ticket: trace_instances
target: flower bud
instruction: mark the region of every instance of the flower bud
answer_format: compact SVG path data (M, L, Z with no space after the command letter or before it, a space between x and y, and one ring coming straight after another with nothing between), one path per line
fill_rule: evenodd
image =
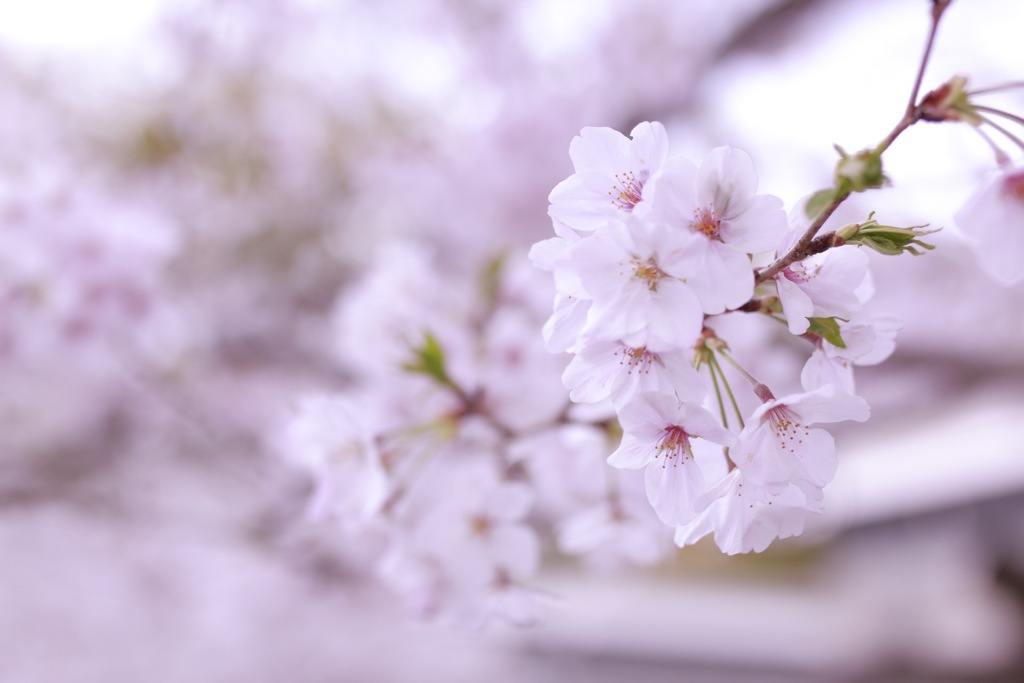
M849 155L841 148L837 146L837 150L841 156L835 171L836 181L836 186L838 193L857 192L883 187L888 181L883 173L880 153L873 150L864 150L854 155Z
M873 212L865 223L857 224L851 224L843 227L836 231L836 235L848 244L854 244L869 247L880 253L887 255L896 255L906 252L916 255L920 255L924 253L916 247L927 250L933 250L935 246L922 241L918 238L938 231L938 229L924 230L925 226L913 226L906 228L882 225L872 218Z
M957 75L938 88L928 93L922 100L919 106L920 115L922 120L933 122L958 121L965 122L978 127L983 121L977 114L974 107L970 102L966 89L967 77Z

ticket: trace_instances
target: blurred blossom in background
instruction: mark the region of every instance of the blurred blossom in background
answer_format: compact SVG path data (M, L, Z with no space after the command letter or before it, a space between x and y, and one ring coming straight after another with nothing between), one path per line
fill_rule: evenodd
M458 340L489 263L504 263L495 294L511 311L490 329L492 347L472 370L528 378L494 397L512 423L526 425L565 397L559 356L531 353L551 306L552 284L525 261L529 244L552 235L546 196L572 170L567 145L584 125L628 131L639 121L664 120L675 152L698 158L727 143L750 151L764 191L779 195L788 206L831 181L835 142L854 150L879 141L902 113L927 29L928 0L529 1L453 0L199 0L73 3L50 0L0 7L0 678L14 683L120 681L802 681L1018 681L1024 671L1024 284L1006 288L983 275L951 218L993 166L991 152L963 126L917 126L895 144L885 167L894 187L855 197L832 219L837 226L874 212L889 224L942 226L927 257L873 258L877 312L905 319L894 357L859 374L859 389L873 407L871 422L838 433L840 467L823 514L802 538L778 542L763 554L726 558L709 542L674 553L654 543L640 551L665 557L655 568L626 570L606 556L585 563L544 545L534 586L546 597L540 622L528 629L491 622L483 631L415 617L400 570L374 575L381 539L309 519L309 451L290 453L284 426L310 393L344 390L404 362L426 319L441 339ZM944 21L925 89L963 72L978 86L1020 80L1024 6L999 0L956 0ZM802 356L755 367L768 380L799 372ZM1024 100L1019 90L993 100L1020 114ZM770 330L757 339L730 339L737 353L773 338ZM351 492L373 495L372 473Z

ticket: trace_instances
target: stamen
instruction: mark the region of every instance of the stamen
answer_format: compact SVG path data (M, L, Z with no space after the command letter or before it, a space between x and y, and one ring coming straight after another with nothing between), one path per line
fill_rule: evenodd
M798 421L798 417L786 407L780 405L768 410L767 418L776 437L780 450L794 453L797 446L803 445L803 438L809 436L810 429Z
M702 233L710 239L717 239L721 229L721 221L718 219L713 210L703 209L698 209L694 211L694 218L690 225L691 231Z
M784 269L782 273L786 278L793 282L800 283L806 283L816 278L820 273L821 265L817 264L809 269L806 264L801 262L797 262L792 264Z
M632 276L636 279L644 280L649 290L653 292L657 291L658 283L660 279L667 275L660 269L652 257L645 261L641 261L637 258L632 259L631 263L634 267Z
M618 208L631 213L635 205L642 200L642 190L648 173L641 171L639 178L631 171L622 172L615 174L612 190L607 193L612 197L611 203Z
M624 347L615 353L623 355L623 357L619 364L627 366L627 374L631 374L635 371L649 374L651 365L656 361L657 355L648 351L645 347Z
M674 467L693 459L693 456L688 434L681 426L671 425L664 430L655 450L655 460L663 456L662 466L667 467L670 462Z

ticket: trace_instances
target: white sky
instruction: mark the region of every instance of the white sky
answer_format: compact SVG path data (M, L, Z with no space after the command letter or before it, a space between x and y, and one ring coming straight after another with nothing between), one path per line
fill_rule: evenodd
M33 0L0 0L0 40L5 45L17 48L70 51L82 50L91 51L99 50L117 52L135 47L159 8L166 4L166 0Z

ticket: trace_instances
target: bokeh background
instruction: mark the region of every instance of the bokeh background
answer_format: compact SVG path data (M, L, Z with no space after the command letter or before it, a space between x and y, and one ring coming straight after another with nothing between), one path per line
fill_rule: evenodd
M203 0L79 3L52 0L0 5L0 680L14 683L259 681L1020 681L1024 674L1024 286L1003 289L985 276L957 233L951 217L995 163L985 144L965 126L917 125L886 156L892 187L849 201L834 222L860 221L872 209L884 223L942 226L927 257L874 258L878 310L906 320L891 361L859 374L860 390L874 407L871 423L839 434L841 464L824 516L800 539L781 542L762 555L727 559L704 543L655 569L609 574L551 556L537 582L552 598L545 621L529 630L497 625L479 633L423 622L351 562L341 537L304 519L309 481L275 452L275 433L301 392L346 387L334 310L360 277L403 242L428 244L437 256L439 279L498 254L522 260L531 242L550 236L546 194L571 170L568 142L586 124L627 130L643 119L665 121L675 150L698 158L718 144L740 145L753 155L766 191L790 205L830 181L837 142L852 151L879 141L902 114L927 30L928 0L634 0L628 3L599 0ZM1021 79L1024 6L1004 0L953 0L924 87L963 72L980 86ZM1024 93L991 100L1024 114Z

